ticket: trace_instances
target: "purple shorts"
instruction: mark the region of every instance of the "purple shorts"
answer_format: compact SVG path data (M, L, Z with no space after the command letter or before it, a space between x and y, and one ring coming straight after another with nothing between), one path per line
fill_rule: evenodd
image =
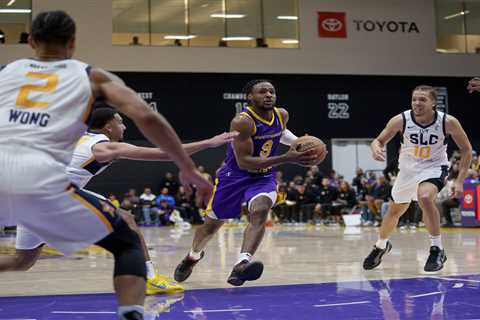
M226 219L237 218L240 216L242 203L247 203L255 196L261 193L268 193L276 191L276 182L274 174L270 173L257 175L231 175L220 173L217 179L211 204L211 208L213 212L218 219Z

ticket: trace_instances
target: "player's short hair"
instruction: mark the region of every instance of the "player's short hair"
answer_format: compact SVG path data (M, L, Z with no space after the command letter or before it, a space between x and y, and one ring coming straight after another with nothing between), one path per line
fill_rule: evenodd
M272 84L273 85L272 81L271 81L267 79L257 79L249 81L246 85L245 85L243 89L243 93L247 94L247 95L251 93L253 89L253 87L259 83L267 82Z
M75 36L76 28L74 20L65 12L60 10L58 11L47 11L39 13L32 22L31 31L31 35L34 41L48 44L65 45Z
M93 111L89 125L89 128L93 130L98 130L104 128L107 123L111 120L114 119L115 115L118 112L114 109L109 107L98 107Z
M412 95L414 91L423 91L428 92L432 99L436 102L437 100L437 94L435 88L431 87L433 86L425 85L418 85L420 86L416 86L413 90L412 93Z

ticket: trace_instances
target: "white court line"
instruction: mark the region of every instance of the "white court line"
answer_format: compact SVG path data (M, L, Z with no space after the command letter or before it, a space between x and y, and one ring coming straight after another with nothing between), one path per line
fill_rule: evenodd
M206 313L211 312L209 313L216 312L230 312L247 311L251 311L254 309L219 309L215 310L187 310L182 312L187 313Z
M409 298L415 298L419 297L430 296L445 293L440 291L439 291L437 292L433 292L422 294L416 295L406 296Z
M480 283L480 280L465 279L457 278L440 277L429 277L432 278L443 280L456 281L471 282L476 283Z
M50 313L57 314L115 314L118 312L108 311L53 311Z
M36 320L38 319L34 319L20 318L4 318L0 319L1 320Z
M349 302L343 303L329 304L317 305L313 305L313 307L326 307L335 306L352 305L361 304L365 304L372 303L369 301L360 301L356 302Z

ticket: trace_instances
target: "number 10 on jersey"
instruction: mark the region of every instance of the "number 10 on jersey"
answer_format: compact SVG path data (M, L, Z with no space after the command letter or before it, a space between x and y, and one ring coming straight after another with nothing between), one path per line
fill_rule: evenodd
M414 149L414 156L417 158L425 159L430 158L431 151L431 147L429 146L420 146L416 145Z

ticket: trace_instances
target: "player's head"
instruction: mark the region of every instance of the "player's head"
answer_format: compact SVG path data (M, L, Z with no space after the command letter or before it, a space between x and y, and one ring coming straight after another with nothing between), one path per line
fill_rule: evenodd
M414 88L412 92L412 96L411 103L413 112L415 116L421 116L426 114L430 112L436 108L437 98L436 92L434 88L430 86L426 85L421 85Z
M46 11L38 14L34 19L31 26L31 34L29 40L30 45L39 53L39 50L51 53L58 53L63 55L67 58L71 58L73 56L75 45L75 38L76 26L74 21L65 11Z
M119 113L117 113L114 109L107 107L100 107L96 108L92 115L89 128L92 131L100 132L104 134L109 137L112 141L117 142L123 140L123 135L126 128L124 124L123 125L123 120Z
M243 91L247 95L247 99L248 103L255 107L263 109L270 110L275 106L276 100L276 93L275 88L270 80L260 79L250 81L246 84Z

